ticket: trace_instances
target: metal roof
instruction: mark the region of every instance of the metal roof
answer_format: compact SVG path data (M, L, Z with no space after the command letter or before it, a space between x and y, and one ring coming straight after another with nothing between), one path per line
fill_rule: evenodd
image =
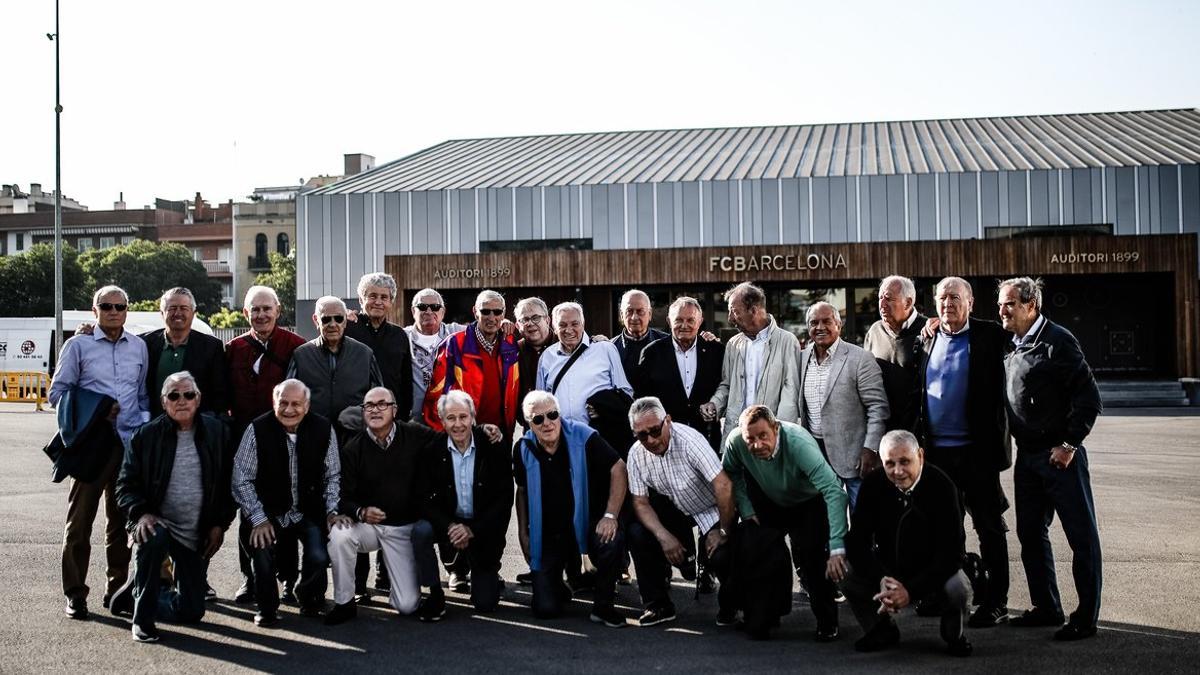
M1143 165L1200 164L1200 109L1176 109L1151 111L760 127L615 132L452 140L313 191L307 194L334 194L483 188L878 175L1112 167Z

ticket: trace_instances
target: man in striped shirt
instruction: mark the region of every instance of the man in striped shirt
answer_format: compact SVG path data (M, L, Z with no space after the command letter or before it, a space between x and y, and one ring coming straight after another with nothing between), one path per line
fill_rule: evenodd
M634 401L629 412L630 425L637 440L630 451L628 464L629 484L637 519L628 530L640 591L645 607L639 622L643 627L675 620L676 612L668 592L672 565L695 574L696 546L692 528L698 526L704 539L699 554L702 563L728 541L728 533L735 519L732 484L704 435L686 425L673 423L658 397L645 397Z

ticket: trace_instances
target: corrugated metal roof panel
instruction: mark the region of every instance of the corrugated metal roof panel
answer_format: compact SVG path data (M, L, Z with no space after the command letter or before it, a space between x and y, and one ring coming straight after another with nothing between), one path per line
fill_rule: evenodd
M1130 112L865 123L617 132L457 140L445 142L306 194L325 194L539 186L907 174L943 172L1086 168L1146 165L1200 164L1200 111L1191 109Z

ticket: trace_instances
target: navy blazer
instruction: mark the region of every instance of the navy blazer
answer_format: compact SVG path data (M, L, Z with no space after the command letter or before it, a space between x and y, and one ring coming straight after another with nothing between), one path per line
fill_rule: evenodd
M656 396L661 400L666 411L674 421L682 423L704 434L714 448L719 447L721 440L719 421L705 422L700 415L699 408L710 400L721 382L725 347L723 343L697 337L697 371L690 397L685 393L682 376L677 365L673 338L669 336L655 341L644 348L632 383L637 397Z

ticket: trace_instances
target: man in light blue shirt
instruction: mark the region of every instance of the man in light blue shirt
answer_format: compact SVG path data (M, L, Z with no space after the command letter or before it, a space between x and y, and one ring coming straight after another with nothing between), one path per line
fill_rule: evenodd
M130 556L124 525L125 519L115 500L115 483L124 449L133 433L149 419L149 401L146 388L148 361L147 347L141 338L125 331L124 326L127 317L128 295L118 286L106 286L94 292L93 312L98 321L92 335L77 335L64 344L49 393L50 402L57 406L67 392L82 389L107 395L116 401L109 416L115 431L110 457L97 478L89 483L71 478L62 560L63 591L67 598L66 616L80 620L88 618L86 578L90 560L91 531L102 497L105 503L106 521L106 589L103 605L107 607L111 596L126 581Z
M586 333L582 307L578 303L566 302L558 305L552 310L552 326L560 342L547 348L539 360L536 389L552 392L559 402L560 412L563 417L579 423L592 425L586 401L599 391L619 389L632 398L633 390L627 379L616 347L608 341L592 341ZM583 350L560 379L559 375L578 350Z

